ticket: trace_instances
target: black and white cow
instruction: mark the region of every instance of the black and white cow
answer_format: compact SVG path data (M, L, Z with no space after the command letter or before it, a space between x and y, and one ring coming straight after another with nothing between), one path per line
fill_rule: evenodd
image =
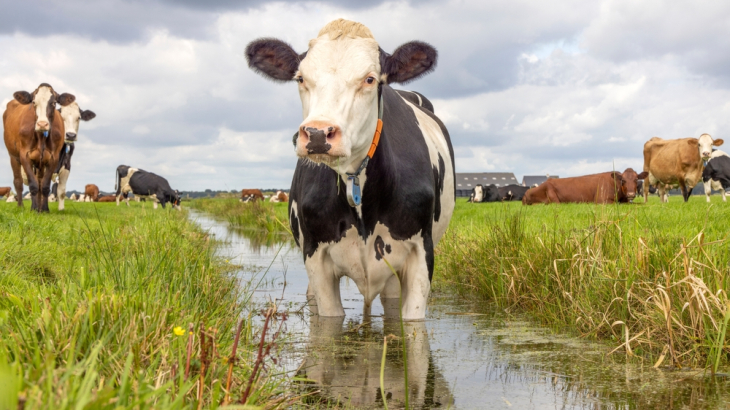
M477 184L472 190L470 197L469 202L478 203L496 202L500 200L499 191L497 187L494 184L486 185Z
M340 277L347 276L353 280L364 297L366 313L377 294L384 300L402 297L402 313L405 320L424 320L434 265L434 247L447 229L455 204L453 151L447 129L429 108L432 104L419 94L395 91L389 84L413 81L435 68L437 54L433 46L420 42L405 43L390 55L381 49L368 28L358 23L339 19L326 25L304 53L298 54L287 44L277 39L259 39L247 45L246 56L252 69L275 81L295 81L300 95L304 118L295 137L295 151L299 158L291 186L289 209L291 229L302 252L309 279L308 296L312 297L320 316L344 316L339 289ZM376 143L380 108L382 112L382 134ZM386 259L398 274L393 276ZM376 148L368 160L374 142Z
M722 196L723 201L726 201L726 194L725 189L717 178L711 178L705 179L705 175L711 175L712 172L722 172L721 163L727 162L724 160L717 163L717 167L713 166L711 170L706 173L703 171L704 190L706 195L707 202L710 202L710 197L713 191L711 190L720 191ZM717 158L722 157L728 158L728 154L720 150L713 150L707 163L705 169L709 168L709 164Z
M529 188L521 185L512 184L502 187L498 187L499 197L501 201L521 201L525 194Z
M720 151L722 154L715 155L715 150L703 171L702 178L705 185L705 190L708 202L709 202L709 197L712 189L719 190L722 192L723 200L725 200L725 191L730 189L730 156Z
M81 120L85 121L89 121L95 118L96 114L89 110L82 110L75 101L73 103L63 106L59 110L64 123L65 133L65 137L64 146L61 152L57 169L53 174L57 174L58 182L57 190L58 210L63 210L67 183L71 168L71 159L73 155L77 138L80 122Z
M119 165L116 171L116 182L115 186L117 207L123 196L128 207L129 205L128 193L132 192L136 198L149 198L153 200L153 208L156 209L158 201L164 209L167 202L171 203L174 208L180 210L180 197L177 191L172 189L166 179L153 173L123 165Z

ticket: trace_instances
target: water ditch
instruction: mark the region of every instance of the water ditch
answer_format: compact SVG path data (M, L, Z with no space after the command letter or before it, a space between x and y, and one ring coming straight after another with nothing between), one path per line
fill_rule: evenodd
M424 322L406 323L410 399L412 408L500 409L730 409L730 380L726 377L711 377L701 370L676 370L654 369L651 364L626 363L622 354L606 355L611 346L578 339L537 325L526 317L507 314L490 306L479 305L442 292L434 292L430 298L427 318ZM268 271L256 291L256 299L261 302L272 300L291 313L286 323L286 340L279 355L279 365L302 380L294 386L303 392L317 392L307 399L313 406L328 407L381 408L384 395L390 408L402 408L404 396L404 365L398 340L389 342L385 371L385 394L381 394L379 377L384 335L400 335L396 306L383 306L377 299L369 316L362 316L362 298L353 282L343 277L340 290L347 317L328 320L309 314L306 305L307 276L299 250L287 238L251 230L239 230L206 215L190 211L190 218L221 242L218 255L241 267L239 274L243 280L261 279L263 272Z

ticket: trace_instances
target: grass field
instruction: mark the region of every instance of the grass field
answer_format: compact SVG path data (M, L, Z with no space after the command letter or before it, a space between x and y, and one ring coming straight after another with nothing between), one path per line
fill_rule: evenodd
M247 304L253 290L230 275L232 267L214 256L215 244L180 212L132 203L131 207L89 203L67 203L65 212L56 212L56 204L51 204L51 214L40 215L30 212L28 201L22 210L14 204L0 203L0 382L0 409L163 408L216 408L225 396L225 384L231 377L231 401L239 400L250 382L252 386L248 404L272 407L288 399L278 378L265 376L250 378L258 346L258 332L247 318L252 307ZM229 377L227 366L239 318L244 318L236 362Z
M573 330L586 337L615 341L618 353L644 360L649 364L702 367L714 370L729 363L730 351L727 335L730 307L728 296L730 289L730 206L715 195L711 204L706 203L704 197L692 197L686 205L679 197L672 197L669 204L662 204L653 196L648 204L607 205L572 204L523 206L519 203L470 204L460 197L448 232L438 246L435 279L436 285L451 287L464 295L490 301L508 310L528 312L545 324Z

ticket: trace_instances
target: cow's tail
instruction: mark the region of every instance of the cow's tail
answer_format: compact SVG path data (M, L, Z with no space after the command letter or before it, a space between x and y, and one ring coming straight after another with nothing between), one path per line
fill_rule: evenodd
M116 177L115 186L116 196L118 196L120 195L121 185L121 178L119 172L119 168L117 168L116 171Z

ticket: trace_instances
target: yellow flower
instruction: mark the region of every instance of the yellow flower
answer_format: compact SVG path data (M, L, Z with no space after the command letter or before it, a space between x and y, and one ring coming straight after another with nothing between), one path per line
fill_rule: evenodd
M173 329L174 334L178 336L182 336L185 334L185 330L182 327L178 326Z

